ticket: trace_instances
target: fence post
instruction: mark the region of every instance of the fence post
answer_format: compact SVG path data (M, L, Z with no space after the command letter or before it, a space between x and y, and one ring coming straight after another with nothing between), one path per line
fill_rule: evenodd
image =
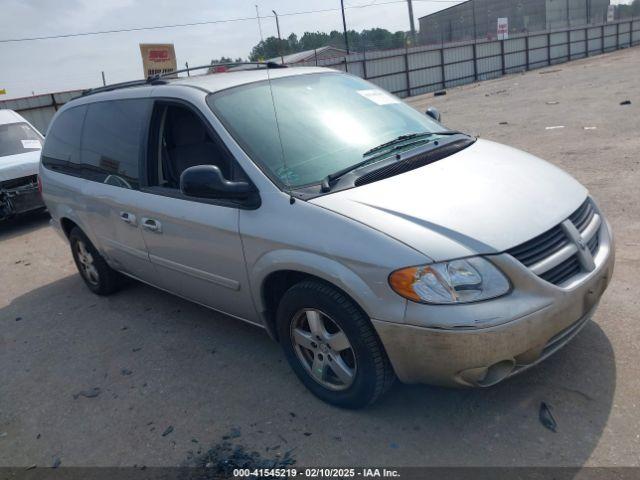
M605 36L604 31L605 31L604 26L603 24L601 27L601 53L604 53L605 51L604 44L605 40Z
M478 77L477 58L477 42L474 38L473 51L473 56L474 76L474 81L478 81Z
M616 50L620 49L620 43L619 34L620 36L619 29L619 23L616 23Z
M446 87L445 71L444 56L444 46L441 46L440 51L440 60L441 70L442 84L442 88L445 89Z
M407 88L406 87L407 95L407 96L411 96L410 76L409 67L408 53L408 49L405 45L405 52L404 56L405 64L406 82Z
M58 105L55 98L55 94L53 92L51 95L51 100L52 104L51 104L54 109L54 111L57 111L58 109Z
M525 45L526 65L526 71L530 71L530 53L529 38L529 34L527 34L525 38Z
M318 66L318 62L317 49L314 49L315 63L316 66Z
M551 34L549 33L547 33L547 52L548 64L550 67L551 63Z
M366 45L363 44L363 59L362 63L363 67L363 77L366 81L367 77L367 73L366 56Z
M501 60L501 65L502 75L504 76L506 72L505 60L504 41L505 40L501 40L500 42Z
M589 52L588 33L588 27L585 27L584 32L584 41L585 57L587 57L589 56Z
M567 57L568 61L571 61L571 30L567 30Z

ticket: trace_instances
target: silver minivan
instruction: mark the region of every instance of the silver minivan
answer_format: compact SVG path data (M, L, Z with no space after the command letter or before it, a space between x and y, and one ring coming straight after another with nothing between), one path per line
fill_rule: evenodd
M337 406L356 408L375 402L395 381L465 387L489 387L540 362L570 341L590 319L611 277L615 260L611 228L586 188L560 169L522 151L444 128L435 109L422 114L389 93L357 77L324 68L288 68L262 64L186 78L156 78L92 90L60 109L47 132L40 168L43 195L55 228L69 241L75 263L89 289L103 296L117 290L123 274L265 329L279 343L298 378L318 397Z

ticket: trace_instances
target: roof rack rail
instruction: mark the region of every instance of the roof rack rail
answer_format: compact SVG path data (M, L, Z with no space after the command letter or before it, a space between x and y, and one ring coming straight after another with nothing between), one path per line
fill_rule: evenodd
M119 89L145 85L148 84L163 84L167 82L151 78L140 80L129 81L117 83L106 85L102 87L98 87L87 89L82 91L82 96L85 96L93 94L102 92L106 92Z
M147 85L159 85L168 83L163 79L174 77L178 74L197 70L208 69L219 66L225 66L229 67L245 65L255 65L257 69L263 66L268 69L287 68L287 65L271 62L230 62L228 63L214 63L206 65L191 67L161 74L152 75L142 80L138 80L116 83L99 87L83 90L82 95L83 96L125 88Z
M206 65L191 67L161 74L158 74L148 77L146 81L154 81L173 76L180 73L187 73L196 70L209 69L217 67L232 67L246 65L255 65L257 69L262 66L269 69L288 68L288 66L286 65L274 62L227 62L225 63L213 63Z

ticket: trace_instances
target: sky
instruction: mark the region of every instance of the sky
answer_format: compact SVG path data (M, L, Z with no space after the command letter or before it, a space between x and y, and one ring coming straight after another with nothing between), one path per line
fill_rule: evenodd
M260 39L255 4L259 9L261 16L271 15L273 8L279 13L282 36L286 37L293 32L300 36L306 31L321 31L342 30L339 0L101 0L0 0L0 89L6 89L7 94L0 96L1 100L45 93L102 85L101 74L103 70L108 84L143 77L139 43L174 43L178 64L203 65L220 56L247 58L251 49ZM382 27L391 31L410 30L406 2L399 0L345 0L347 27L359 31L366 28ZM6 42L2 40L97 31L222 20L245 19L204 25L32 41ZM460 0L413 0L416 29L419 17L456 4ZM274 17L261 19L264 38L277 35ZM327 9L323 12L292 14Z

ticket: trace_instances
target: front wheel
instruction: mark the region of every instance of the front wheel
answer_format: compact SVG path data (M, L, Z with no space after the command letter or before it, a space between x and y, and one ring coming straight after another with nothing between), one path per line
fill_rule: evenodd
M370 321L348 296L333 287L320 281L309 280L295 285L286 292L281 301L277 313L278 333L285 355L295 373L310 391L328 403L347 408L360 408L375 402L393 383L395 376L383 347Z

